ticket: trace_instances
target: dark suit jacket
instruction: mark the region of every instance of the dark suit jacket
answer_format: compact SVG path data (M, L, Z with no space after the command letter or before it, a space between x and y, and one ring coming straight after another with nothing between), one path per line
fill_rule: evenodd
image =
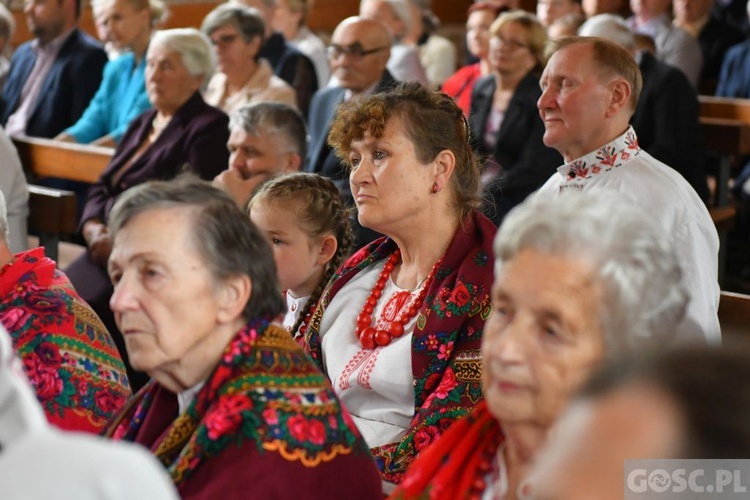
M530 73L521 80L512 97L498 131L497 142L494 150L489 150L484 144L483 140L497 82L492 74L476 80L472 94L469 120L473 145L482 157L497 163L502 169L500 175L486 187L486 193L495 205L485 212L498 226L507 212L544 184L556 171L563 162L562 156L555 150L543 145L544 125L536 105L541 93L538 77Z
M712 95L720 74L722 62L725 54L730 47L744 41L746 36L738 29L725 22L710 16L709 19L699 34L698 40L703 54L703 67L701 75L701 82L706 82L710 87L706 87Z
M106 222L110 211L118 196L128 188L150 180L161 180L173 178L186 168L207 180L213 179L216 175L227 168L229 153L226 145L229 137L228 118L223 112L205 103L197 91L175 114L157 140L134 161L116 183L113 177L130 159L149 134L157 110L148 110L133 121L123 136L109 165L89 191L81 222L96 218Z
M675 68L657 60L650 53L643 53L640 65L643 78L643 87L635 113L631 119L631 123L637 134L640 146L654 157L676 170L690 183L702 199L707 199L708 193L705 170L705 153L701 141L699 119L699 105L696 92L683 73Z
M36 103L34 104L27 124L26 135L38 137L52 138L76 122L81 115L100 86L104 66L108 59L100 44L88 35L76 29L64 43L43 84ZM22 90L36 62L36 55L31 47L31 41L20 46L13 56L7 80L3 92L3 103L0 121L4 127L9 117L18 108Z
M328 146L327 139L337 106L343 101L346 90L341 87L323 88L315 94L311 103L308 124L308 131L310 139L305 165L305 171L317 173L330 179L336 184L347 206L353 206L354 202L349 184L347 168L336 156L332 148ZM381 236L379 234L360 225L356 217L352 221L352 226L355 236L355 249ZM396 81L388 71L384 70L383 76L373 92L383 92L397 85Z
M310 138L305 171L318 173L333 180L337 185L347 201L352 202L346 166L338 159L332 149L327 144L327 139L337 106L343 101L346 90L341 87L323 88L314 95L311 105L308 126L308 131ZM397 85L396 81L388 71L384 70L383 76L375 89L375 93L385 91Z
M306 118L307 117L312 97L319 88L319 84L313 63L306 55L287 43L280 33L274 32L264 43L258 56L268 60L276 75L285 81L295 89L298 108Z

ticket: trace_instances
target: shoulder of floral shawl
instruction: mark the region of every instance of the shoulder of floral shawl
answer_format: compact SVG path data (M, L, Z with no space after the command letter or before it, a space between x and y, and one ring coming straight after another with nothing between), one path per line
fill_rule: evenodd
M323 369L320 341L320 324L323 316L330 302L340 289L362 270L370 266L375 262L384 258L395 250L396 244L391 239L383 237L376 240L357 251L343 263L324 290L306 331L304 339L304 347L309 356L312 357L319 369Z
M367 449L350 417L337 398L325 377L285 329L273 323L258 336L253 348L247 354L239 375L232 377L223 384L205 414L190 444L195 450L182 456L214 456L227 446L253 443L259 452L277 452L288 461L298 461L307 467L313 467L350 453L367 453ZM175 467L189 467L186 462Z

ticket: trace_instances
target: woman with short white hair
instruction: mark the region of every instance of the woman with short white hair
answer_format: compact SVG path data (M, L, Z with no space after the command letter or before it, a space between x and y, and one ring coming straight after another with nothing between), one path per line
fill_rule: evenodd
M495 240L495 280L492 293L493 311L486 325L482 345L484 401L467 417L457 422L414 461L395 496L399 498L480 498L490 493L493 498L528 498L535 486L528 472L536 455L553 428L571 395L606 358L620 353L668 343L685 310L689 295L682 282L676 254L657 224L647 214L615 192L572 193L553 198L533 197L508 214Z
M198 30L188 28L161 31L154 34L147 53L146 76L146 89L153 109L145 112L135 119L124 135L112 159L98 181L89 190L81 219L80 227L89 251L74 261L66 271L81 295L100 316L118 344L124 359L126 353L108 304L112 289L105 268L112 246L107 226L110 211L119 195L131 187L153 179L171 179L184 170L192 171L205 180L212 179L227 167L229 154L226 145L229 136L227 115L204 102L199 91L214 67L214 55L207 37ZM130 371L131 379L136 387L145 382L143 375Z

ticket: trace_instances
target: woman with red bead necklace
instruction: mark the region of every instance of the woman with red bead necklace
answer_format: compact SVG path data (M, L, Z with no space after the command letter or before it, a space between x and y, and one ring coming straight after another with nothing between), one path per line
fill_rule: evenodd
M356 252L341 268L323 294L304 339L309 352L327 374L340 398L345 403L374 455L388 491L391 483L397 483L416 454L444 431L454 420L470 411L482 397L480 347L484 322L489 314L492 277L491 243L496 230L490 221L477 212L480 171L469 143L468 127L462 111L447 95L428 90L416 83L405 83L390 93L378 94L346 102L339 108L328 139L340 157L350 164L350 182L361 225L387 235Z

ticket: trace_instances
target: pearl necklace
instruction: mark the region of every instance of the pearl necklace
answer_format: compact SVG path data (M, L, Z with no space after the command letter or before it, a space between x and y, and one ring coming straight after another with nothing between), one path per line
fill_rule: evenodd
M391 343L392 339L403 335L405 326L414 318L423 304L426 295L442 259L438 260L433 267L417 297L409 307L401 310L396 320L388 324L387 329L376 329L373 325L372 316L378 301L392 272L400 258L400 250L396 249L394 253L390 255L363 308L356 320L356 333L364 349L373 349L378 346L385 346Z

